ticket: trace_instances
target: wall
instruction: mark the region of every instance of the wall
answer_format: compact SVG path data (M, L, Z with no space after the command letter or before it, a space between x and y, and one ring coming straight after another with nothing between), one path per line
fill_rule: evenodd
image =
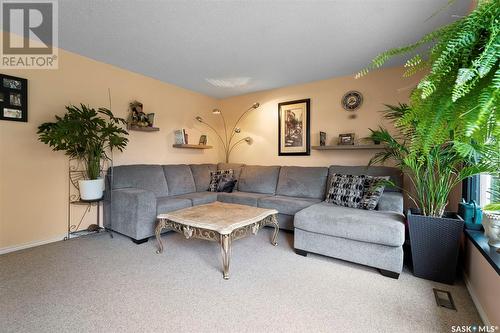
M464 272L468 289L483 320L488 321L484 324L497 326L500 325L500 277L494 269L472 243L468 238L465 244L465 249Z
M328 142L335 143L340 133L347 133L354 132L358 138L366 137L370 133L368 128L376 128L380 124L389 125L381 117L380 110L384 109L384 104L395 104L407 101L411 90L419 80L418 76L402 79L402 68L391 68L372 72L363 78L355 79L351 76L341 77L229 98L221 101L221 109L233 123L241 112L256 102L260 102L262 107L251 112L241 123L242 132L241 137L250 136L255 140L251 146L243 144L231 154L231 162L243 162L249 164L323 166L334 164L353 165L365 165L374 151L319 151L311 150L311 156L278 156L278 103L288 101L307 98L311 99L310 115L311 119L311 145L319 145L319 132L323 131L327 133ZM357 90L363 93L364 99L363 105L355 112L358 118L350 119L351 112L344 111L340 103L343 94L350 90Z
M124 153L115 153L115 164L150 163L193 163L216 162L220 159L217 149L207 150L172 149L174 129L186 127L191 139L197 142L200 134L193 118L199 114L212 121L211 109L217 106L218 101L212 98L80 56L60 49L58 70L8 70L3 73L29 79L29 123L0 121L0 250L13 246L61 238L65 233L67 221L68 183L68 161L64 153L51 151L49 147L37 141L36 129L41 123L54 120L54 114L64 114L64 105L84 103L96 107L109 107L107 88L111 89L112 109L116 116L127 117L129 102L135 99L143 102L146 112L156 112L156 125L162 130L154 133L130 132L130 143Z

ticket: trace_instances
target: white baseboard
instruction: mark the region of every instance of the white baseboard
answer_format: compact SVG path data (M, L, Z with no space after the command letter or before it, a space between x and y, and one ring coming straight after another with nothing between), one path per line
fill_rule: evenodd
M465 280L466 287L481 318L485 326L491 326L491 323L488 318L484 310L481 305L477 296L465 272L463 272L464 282Z
M64 236L59 236L51 239L32 242L3 248L0 248L0 255L25 249L34 247L51 243L63 240L66 235L62 235Z

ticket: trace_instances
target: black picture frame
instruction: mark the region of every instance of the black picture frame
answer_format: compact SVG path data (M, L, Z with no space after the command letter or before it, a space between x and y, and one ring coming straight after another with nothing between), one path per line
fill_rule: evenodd
M278 106L278 156L309 156L310 154L310 99L300 99L302 100L297 100L279 103ZM297 107L303 107L306 116L302 115L302 131L301 146L287 148L285 140L287 135L288 134L282 135L282 130L286 131L287 126L285 124L287 120L284 114L287 110L287 107L294 106L292 105L297 105ZM305 119L306 124L303 123ZM303 132L305 127L305 133Z
M23 122L28 122L28 79L8 75L0 74L0 120Z

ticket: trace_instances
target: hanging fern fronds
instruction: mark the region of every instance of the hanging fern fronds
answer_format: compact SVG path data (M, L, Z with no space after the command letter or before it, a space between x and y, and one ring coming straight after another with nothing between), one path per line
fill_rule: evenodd
M408 194L424 215L439 216L443 213L451 189L467 177L483 172L498 174L500 165L500 0L482 0L468 16L426 35L420 40L410 45L386 51L377 56L368 67L359 72L358 76L366 75L371 69L379 68L389 59L398 55L410 55L405 63L404 76L412 75L423 69L429 70L411 93L409 105L388 106L384 116L391 120L399 134L393 137L384 127L372 131L371 137L386 144L386 148L375 156L370 163L382 163L391 158L407 174L415 191ZM425 45L430 45L427 51L414 54L416 50Z
M415 43L383 52L373 59L370 65L358 73L357 77L365 75L372 69L380 68L391 58L402 55L408 55L403 76L407 77L427 68L428 72L420 81L410 97L411 111L398 121L403 127L418 120L419 124L409 139L414 142L413 151L423 150L428 152L433 143L443 143L448 139L446 133L452 131L465 138L486 141L494 131L484 131L485 124L490 123L493 118L497 119L499 100L498 91L500 84L499 60L500 56L500 0L482 0L469 15L426 35ZM416 50L428 45L428 50L414 54Z

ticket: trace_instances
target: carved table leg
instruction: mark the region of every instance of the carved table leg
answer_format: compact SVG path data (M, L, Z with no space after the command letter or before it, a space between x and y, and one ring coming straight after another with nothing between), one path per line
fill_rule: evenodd
M222 253L223 267L223 278L227 280L228 278L229 280L229 269L231 250L231 239L230 235L225 234L227 235L220 235L220 241Z
M270 217L270 225L271 223L274 227L274 231L271 242L273 246L277 246L278 245L277 240L277 238L279 230L279 225L275 214Z
M163 244L161 238L161 232L165 227L166 229L166 224L167 224L165 220L159 220L156 227L155 232L156 237L158 245L158 249L155 253L159 254L163 252Z

